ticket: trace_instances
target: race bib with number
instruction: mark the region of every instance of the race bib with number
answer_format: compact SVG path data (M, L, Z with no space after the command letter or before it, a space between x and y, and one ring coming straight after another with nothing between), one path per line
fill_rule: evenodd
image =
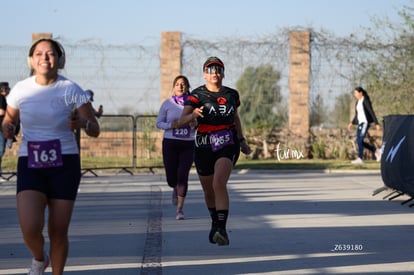
M63 165L62 157L60 140L56 139L57 140L43 141L28 141L28 168L45 168L58 167Z
M190 126L186 126L188 127L172 129L174 131L172 132L174 137L181 138L189 138L190 136Z
M231 131L227 130L221 130L223 131L218 131L210 134L210 142L212 151L215 152L223 148L228 145L234 144L233 135L233 133Z

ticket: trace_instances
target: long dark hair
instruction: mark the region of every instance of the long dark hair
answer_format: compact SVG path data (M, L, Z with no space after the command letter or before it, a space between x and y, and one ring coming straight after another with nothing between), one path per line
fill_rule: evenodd
M353 90L355 90L363 94L364 98L370 101L370 98L366 90L360 86L357 87Z

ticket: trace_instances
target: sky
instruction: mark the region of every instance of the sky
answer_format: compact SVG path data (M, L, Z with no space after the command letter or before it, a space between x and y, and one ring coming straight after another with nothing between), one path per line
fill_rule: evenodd
M271 33L281 28L290 27L309 27L330 31L339 36L346 36L357 31L362 27L366 27L371 25L373 17L387 17L392 21L399 21L398 11L404 6L414 6L414 0L253 0L209 0L205 1L193 0L151 0L147 1L135 0L72 0L68 1L58 0L15 0L5 2L2 6L2 21L0 29L3 44L16 45L26 45L31 43L31 33L36 32L52 32L54 37L61 37L68 41L99 40L104 43L121 45L133 43L141 43L152 40L159 41L161 31L179 31L194 38L211 39L218 37L234 35L245 37Z

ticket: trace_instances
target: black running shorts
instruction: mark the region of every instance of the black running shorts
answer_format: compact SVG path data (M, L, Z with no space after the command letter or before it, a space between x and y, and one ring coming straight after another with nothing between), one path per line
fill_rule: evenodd
M81 176L80 157L76 154L71 155L62 155L63 166L59 167L45 168L28 168L28 157L19 157L17 171L17 193L18 193L24 190L36 190L45 194L48 199L56 199L75 200L77 195L78 188L80 183Z
M233 134L234 140L234 144L228 145L221 149L215 152L212 151L210 144L196 144L195 151L195 160L194 160L196 168L198 175L205 176L209 176L214 174L214 170L215 162L220 158L224 157L230 159L235 166L240 154L240 144L237 138L236 132L234 130ZM199 139L201 134L198 134Z

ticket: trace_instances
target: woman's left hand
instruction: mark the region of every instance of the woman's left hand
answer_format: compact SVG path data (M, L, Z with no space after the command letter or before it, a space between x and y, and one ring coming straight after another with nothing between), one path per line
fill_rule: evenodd
M240 144L241 152L247 155L251 153L252 151L250 147L249 146L246 141L242 141Z

